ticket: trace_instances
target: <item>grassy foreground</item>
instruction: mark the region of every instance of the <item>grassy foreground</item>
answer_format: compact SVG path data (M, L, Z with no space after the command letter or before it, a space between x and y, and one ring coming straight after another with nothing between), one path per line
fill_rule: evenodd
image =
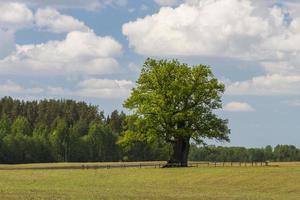
M116 169L80 170L0 170L0 198L3 199L229 199L227 200L236 199L286 199L300 199L300 163L276 163L277 167L207 167L174 169L136 168Z

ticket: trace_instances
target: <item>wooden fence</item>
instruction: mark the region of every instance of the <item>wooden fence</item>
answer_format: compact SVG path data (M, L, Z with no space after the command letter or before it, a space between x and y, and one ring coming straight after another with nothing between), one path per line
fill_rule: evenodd
M190 162L189 165L189 167L197 167L201 166L216 167L236 167L236 166L240 167L245 166L243 167L256 166L269 166L269 163L267 162L199 162Z
M46 166L19 167L16 165L12 167L10 167L0 168L0 170L46 170L73 169L102 169L123 168L161 168L167 163L165 162L153 162L139 163L133 162L135 163L126 163L122 164L122 163L100 164L93 164L71 165L73 164L62 166ZM269 166L268 162L192 162L192 161L188 163L188 167L258 167ZM172 167L176 167L180 166L180 164L173 164Z

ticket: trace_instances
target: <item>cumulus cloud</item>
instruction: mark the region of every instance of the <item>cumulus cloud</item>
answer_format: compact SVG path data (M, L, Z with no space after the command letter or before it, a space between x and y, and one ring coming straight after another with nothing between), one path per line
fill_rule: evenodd
M10 30L14 30L22 28L27 26L31 24L33 20L33 15L31 11L25 4L13 2L0 2L0 28L5 30L9 29Z
M47 89L47 93L49 96L72 97L85 97L101 99L112 99L125 98L129 96L132 88L134 87L134 83L132 81L128 80L101 79L97 79L93 78L91 79L87 79L82 81L77 84L75 88L71 89L67 89L62 87L48 87Z
M254 111L254 110L251 105L247 104L249 103L239 102L231 102L229 103L224 106L224 110L226 111L233 112L249 112Z
M253 15L254 8L250 1L246 0L219 0L215 1L207 0L203 0L196 4L185 3L176 8L162 7L158 13L123 25L123 34L128 37L130 47L134 48L136 52L144 55L165 56L172 56L176 55L187 56L211 56L232 57L247 58L261 56L263 52L257 46L261 41L269 36L271 32L268 21L261 16Z
M43 92L43 89L39 87L27 88L25 88L18 84L10 80L7 80L7 81L1 84L0 85L0 95L3 96L19 94L37 94Z
M129 96L132 88L133 88L134 84L132 81L126 80L120 80L100 79L90 79L80 82L79 85L80 89L73 93L75 94L73 95L86 97L101 98L122 98Z
M274 74L270 75L255 77L250 80L233 82L229 82L225 83L227 85L226 94L229 95L257 95L261 96L284 95L300 95L300 75L294 75L286 76L277 74Z
M123 34L128 38L130 47L138 53L143 55L163 57L186 56L206 56L222 58L231 58L239 60L249 60L254 61L264 68L267 75L255 77L251 80L237 82L229 84L228 94L234 94L238 95L243 94L268 95L291 94L297 93L292 89L299 89L300 82L293 80L300 75L300 31L300 2L291 0L283 1L279 4L276 0L265 1L243 0L184 0L177 8L166 7L162 7L159 12L152 15L129 22L123 25Z
M61 41L50 41L46 43L27 45L17 45L17 49L10 55L0 60L0 74L35 75L45 75L49 76L54 75L77 75L75 74L84 75L93 75L108 74L113 72L118 68L118 64L116 57L121 54L122 47L117 41L110 37L101 37L92 32L86 32L75 31L68 33L65 39Z
M10 54L15 48L14 33L11 31L4 31L0 29L0 59Z
M33 99L37 99L41 97L55 97L64 98L85 97L100 99L121 99L125 98L129 96L132 88L134 87L134 83L129 80L104 79L90 78L90 79L83 80L76 84L71 88L61 87L57 86L37 87L26 87L19 84L10 80L0 84L0 96L12 96L16 97L27 96L33 97Z
M12 2L0 2L0 59L10 54L15 48L15 40L14 38L15 32L23 28L29 27L32 25L33 19L33 15L31 11L26 5L22 3Z
M48 31L56 33L65 33L73 31L90 31L90 30L83 22L76 19L71 16L60 14L56 9L48 7L49 8L42 9L38 9L35 15L35 22L37 26L38 27L42 30Z
M4 96L8 95L16 97L37 99L42 96L51 97L60 97L64 98L81 97L106 98L120 98L129 95L133 82L124 80L92 79L83 80L88 77L95 77L116 72L119 68L119 64L117 59L122 53L122 45L110 36L98 36L88 27L83 22L72 17L61 13L54 8L44 6L52 3L54 7L62 7L64 1L45 1L43 8L37 9L34 16L28 7L39 5L36 1L17 1L13 3L2 1L0 5L0 75L4 76L8 75L19 76L48 76L78 77L75 80L82 80L71 88L47 86L42 88L38 87L27 87L9 80L0 84L0 95ZM44 43L21 45L15 44L14 37L16 31L28 27L39 28L39 30L57 33L66 33L65 39L60 40L50 40ZM127 0L111 1L107 0L101 2L106 5L122 5L126 4ZM88 5L88 1L73 1L74 4L82 2L82 4ZM90 2L99 2L101 1L89 1ZM59 6L55 5L58 2ZM65 1L65 3L72 4Z
M274 5L270 8L268 4L257 3L257 1L245 0L197 0L199 1L187 2L175 8L166 7L162 7L158 13L127 23L123 25L123 34L129 39L129 44L137 53L145 55L162 56L201 56L228 57L249 60L254 60L284 59L293 54L299 54L300 48L298 44L300 41L300 17L294 16L288 11L294 8L281 7ZM263 5L265 7L258 7Z
M6 83L0 84L0 93L4 94L7 93L14 93L22 91L22 87L19 85L9 80L8 81L4 82Z
M177 5L182 1L178 0L154 0L156 4L157 3L158 5L165 6L172 6Z
M50 86L47 88L47 92L50 96L51 95L57 96L66 95L66 91L65 89L61 87L57 87Z

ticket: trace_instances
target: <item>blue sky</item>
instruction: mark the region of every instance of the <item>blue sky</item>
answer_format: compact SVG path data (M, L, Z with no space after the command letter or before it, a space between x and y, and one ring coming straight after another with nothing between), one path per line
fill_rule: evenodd
M50 98L69 98L86 101L97 105L108 114L115 109L123 110L122 103L129 93L139 75L140 68L147 57L159 58L176 58L191 65L200 63L210 65L214 73L226 86L226 91L223 97L224 109L216 112L224 118L228 118L231 131L231 143L221 145L229 145L253 147L281 144L293 144L300 147L299 129L300 87L300 2L293 0L270 0L266 1L246 0L98 0L48 0L44 1L26 0L0 0L0 96L11 96L26 100Z

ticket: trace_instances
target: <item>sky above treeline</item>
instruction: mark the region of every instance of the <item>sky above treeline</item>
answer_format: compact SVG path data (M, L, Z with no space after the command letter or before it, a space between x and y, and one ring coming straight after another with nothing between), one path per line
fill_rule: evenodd
M253 147L281 144L293 144L300 147L300 1L296 0L131 0L49 0L42 1L32 0L0 0L0 96L10 96L21 99L30 100L49 98L68 98L85 101L96 105L108 115L113 109L123 110L122 103L130 94L130 90L135 84L144 61L148 57L159 59L170 59L175 58L184 63L210 65L216 77L226 85L226 91L223 97L224 108L216 112L223 117L228 118L231 131L231 143L223 143L219 145L231 145Z

